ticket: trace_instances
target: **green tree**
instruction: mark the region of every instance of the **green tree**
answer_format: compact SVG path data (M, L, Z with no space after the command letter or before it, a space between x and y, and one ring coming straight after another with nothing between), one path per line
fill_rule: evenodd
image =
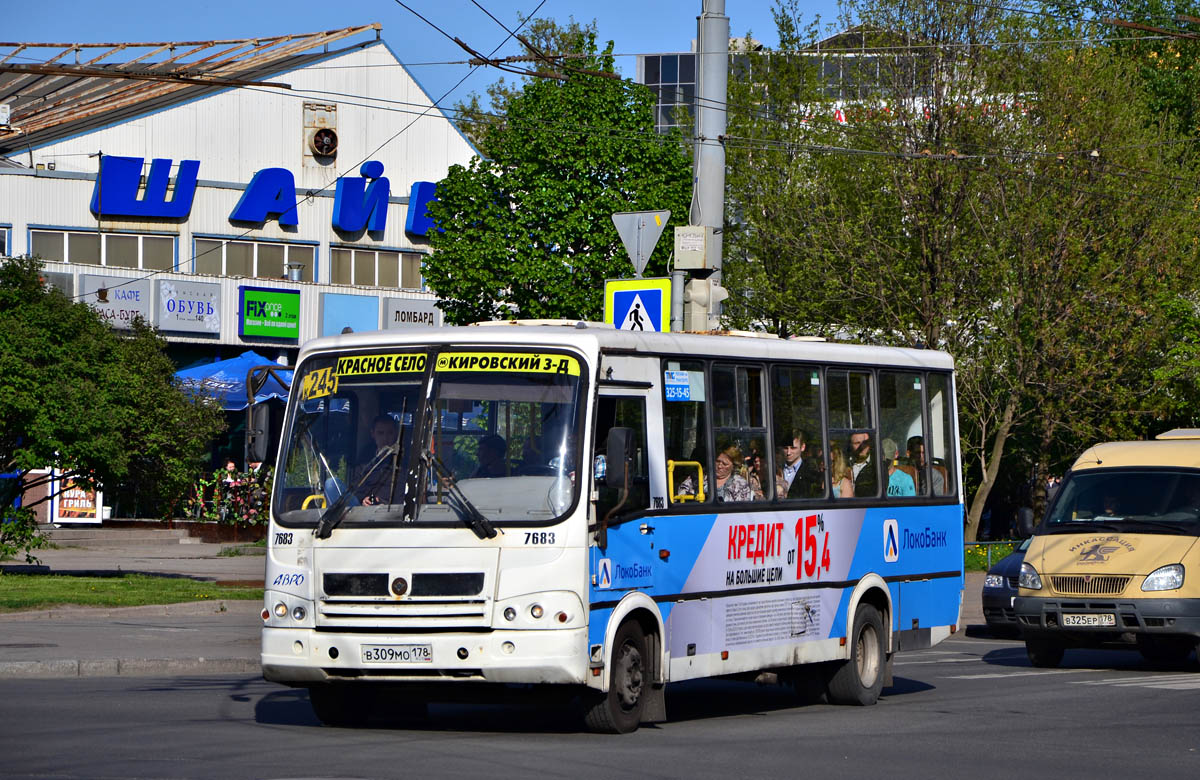
M552 19L542 18L528 19L519 13L521 48L528 61L513 64L514 68L532 71L560 71L563 66L579 65L578 60L586 54L582 48L590 36L597 34L596 20L582 25L571 16L567 24L561 25ZM533 77L521 75L518 80L506 80L503 76L486 88L487 103L486 107L478 93L472 92L465 101L459 101L455 106L456 122L484 157L492 156L487 144L487 131L502 123L510 102Z
M1200 4L1193 0L1091 0L1083 4L1097 19L1123 21L1158 29L1182 32L1178 38L1108 23L1091 27L1090 32L1106 36L1110 41L1107 45L1133 65L1140 81L1148 116L1166 115L1178 122L1185 135L1198 135L1200 129L1200 40L1186 36L1200 34L1200 24L1183 22L1180 17L1200 18ZM1047 3L1051 8L1069 16L1079 15L1079 4L1060 2Z
M734 261L726 264L726 284L733 290L730 320L738 328L766 324L782 333L810 332L867 341L946 349L957 361L962 450L971 482L967 534L972 539L1003 465L1042 475L1094 438L1142 431L1163 390L1152 371L1164 352L1164 312L1157 304L1175 289L1194 289L1197 279L1196 230L1180 213L1190 208L1179 192L1193 163L1168 119L1147 123L1137 79L1126 60L1105 49L1014 44L1041 36L1038 22L991 4L950 4L927 0L861 0L847 5L861 25L816 51L807 46L793 1L777 6L782 48L798 54L770 57L770 75L739 79L731 91L729 199L737 219L728 232ZM828 100L836 51L841 46L857 50L851 65L843 57L837 116Z
M173 378L174 366L164 352L164 342L152 329L139 321L128 335L116 333L86 304L73 302L60 291L43 283L38 260L23 258L0 263L0 470L7 474L0 497L0 554L13 554L37 547L32 508L38 500L16 507L17 500L51 481L40 469L57 468L63 478L90 485L102 485L111 492L135 492L146 501L168 502L181 498L202 467L208 444L225 426L221 412L212 401L185 392Z
M691 178L689 156L679 135L654 133L652 94L645 87L585 71L613 74L612 43L599 55L592 33L576 46L589 54L565 79L530 80L509 102L504 122L487 128L484 137L489 159L474 158L468 167L454 166L438 186L438 197L428 212L443 230L430 239L434 251L425 264L425 280L439 296L448 321L458 323L499 318L601 318L604 279L630 277L634 272L610 218L614 212L671 209L671 225L685 223ZM670 242L661 242L646 268L648 276L665 273Z

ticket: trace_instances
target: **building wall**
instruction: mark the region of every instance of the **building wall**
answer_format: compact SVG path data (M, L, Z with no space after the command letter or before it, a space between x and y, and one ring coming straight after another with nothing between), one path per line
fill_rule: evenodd
M207 282L219 285L220 329L211 335L163 330L170 344L188 344L187 357L208 344L213 358L238 353L228 347L263 347L287 358L302 342L347 319L362 330L376 311L373 327L407 327L439 317L417 274L408 273L429 250L426 238L405 233L409 190L414 181L439 181L453 164L467 164L475 150L438 108L417 119L432 101L384 43L378 42L335 54L265 80L290 84L291 90L260 88L227 90L84 133L12 157L17 163L33 163L33 168L0 168L0 229L6 241L0 252L15 256L34 252L33 233L70 232L66 253L47 264L46 272L80 298L85 276L149 277L151 298L145 305L159 306L161 282ZM173 160L173 180L180 160L199 160L198 184L188 217L178 220L95 215L90 211L100 153L144 159L143 176L155 157ZM337 176L358 177L361 162L379 160L391 187L385 229L347 234L332 227ZM299 337L280 340L239 336L239 288L247 286L300 291ZM231 254L233 244L255 242L274 258L280 244L316 261L308 283L291 281L274 269L269 279L220 270L210 275L212 252L198 260L197 241ZM258 225L229 219L256 172L269 168L287 168L296 179L298 225L282 227L273 217ZM130 245L129 236L166 236L174 243L170 269L99 266L91 262L127 262L111 247ZM337 155L332 161L306 151L305 103L336 107ZM344 269L365 258L395 269L398 252L400 269L361 283L363 264L352 279L332 273L334 256ZM106 247L107 258L80 263L70 247L85 247L90 240ZM362 296L362 307L346 296ZM159 326L156 309L150 321Z

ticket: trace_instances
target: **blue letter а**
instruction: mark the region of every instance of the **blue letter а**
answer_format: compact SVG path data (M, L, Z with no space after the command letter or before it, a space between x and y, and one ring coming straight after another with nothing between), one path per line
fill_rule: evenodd
M278 225L294 226L298 224L296 194L293 174L290 170L283 168L265 168L256 173L230 216L230 220L257 223L263 223L271 216L277 216Z
M365 225L369 231L380 231L385 230L390 186L388 179L381 176L385 167L379 161L368 161L360 167L360 178L355 179L344 177L338 180L336 191L332 223L334 228L340 231L352 233L362 230ZM368 186L368 179L373 179Z
M182 160L179 164L173 196L168 202L167 193L171 164L170 159L153 159L147 179L143 198L137 198L144 158L113 156L103 156L90 207L95 216L123 216L179 219L188 217L196 189L199 160Z

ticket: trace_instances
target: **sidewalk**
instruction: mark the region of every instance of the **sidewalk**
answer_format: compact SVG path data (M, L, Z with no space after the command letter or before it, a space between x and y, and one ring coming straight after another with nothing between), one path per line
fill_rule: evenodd
M58 608L0 614L0 678L48 678L102 676L163 676L193 674L258 674L262 602L254 600L205 602L122 608ZM263 583L265 558L261 555L220 556L221 544L181 544L110 549L63 548L37 551L42 566L32 567L9 561L1 565L5 571L42 571L66 574L105 574L139 572L189 577L216 582Z
M255 601L228 601L122 608L64 608L0 614L0 679L112 676L163 676L209 674L258 674L262 603ZM42 568L53 573L153 572L217 581L263 582L264 556L219 557L220 544L190 544L124 549L61 549L41 551ZM960 629L984 624L980 598L983 572L967 572ZM2 565L9 572L28 568L10 562Z

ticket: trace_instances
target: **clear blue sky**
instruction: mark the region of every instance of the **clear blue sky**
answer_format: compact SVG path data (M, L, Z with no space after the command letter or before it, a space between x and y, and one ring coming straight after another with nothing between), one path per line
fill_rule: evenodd
M419 63L462 61L470 55L392 0L192 0L186 3L171 3L160 0L118 0L111 2L72 0L10 0L4 13L3 40L13 42L154 42L246 38L328 30L376 22L382 23L385 40L435 100L471 69L465 65L423 65ZM565 21L572 16L581 23L596 19L601 41L614 40L617 54L690 50L702 0L547 0L536 15ZM507 36L502 28L469 0L404 0L405 4L482 53L488 53ZM772 47L777 44L769 0L725 0L733 36L751 31L756 39ZM530 14L540 0L478 0L480 4L511 29L516 26L518 13ZM483 94L487 85L501 74L492 69L479 69L443 105L448 105L474 91ZM804 4L806 18L819 15L825 23L835 21L838 0L812 0ZM629 77L636 69L634 57L620 57L617 66ZM511 40L496 56L519 53L519 45Z

